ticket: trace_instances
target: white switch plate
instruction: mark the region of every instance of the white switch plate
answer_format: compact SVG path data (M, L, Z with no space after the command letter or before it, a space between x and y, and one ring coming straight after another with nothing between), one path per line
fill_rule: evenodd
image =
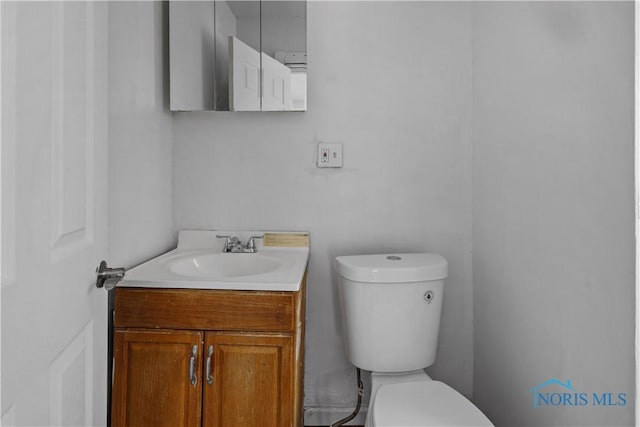
M340 168L343 166L342 153L343 153L342 144L336 143L318 143L318 150L317 167L322 168Z

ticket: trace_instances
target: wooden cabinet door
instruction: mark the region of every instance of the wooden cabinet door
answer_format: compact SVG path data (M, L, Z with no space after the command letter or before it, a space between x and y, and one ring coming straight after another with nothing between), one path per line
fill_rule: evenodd
M116 330L115 335L114 357L115 361L112 406L112 427L135 427L139 426L160 427L199 427L201 419L202 375L202 345L203 333L191 331L164 331Z
M205 365L203 427L289 427L293 425L294 390L293 371L293 336L285 334L206 333L204 351ZM210 378L206 378L207 366L210 366Z

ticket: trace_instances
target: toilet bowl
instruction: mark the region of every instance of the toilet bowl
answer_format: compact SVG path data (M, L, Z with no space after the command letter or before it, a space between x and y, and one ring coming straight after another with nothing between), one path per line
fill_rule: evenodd
M487 417L465 397L443 382L431 380L423 370L410 373L386 374L372 373L372 392L365 425L367 427L462 426L485 427L494 426Z
M400 383L392 384L381 387L378 391L376 399L368 409L372 411L366 427L401 427L419 426L423 427L432 426L460 426L487 427L494 426L485 415L467 399L448 385L439 381L420 381L422 382Z
M438 254L380 254L337 257L339 280L339 295L342 311L345 348L348 358L356 367L371 371L371 394L365 427L444 426L493 426L490 420L464 396L446 384L429 378L423 369L435 363L444 283L448 273L448 262Z

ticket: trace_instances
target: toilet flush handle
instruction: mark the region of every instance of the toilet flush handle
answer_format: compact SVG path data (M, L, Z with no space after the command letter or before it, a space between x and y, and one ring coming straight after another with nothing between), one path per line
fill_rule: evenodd
M434 294L435 293L431 290L428 290L424 295L424 300L429 304L433 302Z

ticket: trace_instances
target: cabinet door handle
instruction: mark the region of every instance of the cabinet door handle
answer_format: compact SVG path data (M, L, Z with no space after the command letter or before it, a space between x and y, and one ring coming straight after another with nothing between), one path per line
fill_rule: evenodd
M207 356L207 362L205 366L205 374L207 378L207 384L211 385L212 383L213 385L213 377L211 374L211 359L213 356L213 347L211 344L209 347L209 356Z
M213 347L214 346L210 345L208 351L208 357L206 363L206 378L207 382L209 385L213 384L213 378L211 374L211 361L213 353Z
M197 349L197 345L192 346L192 351L190 359L189 371L189 375L191 384L195 386L197 382L196 372L195 371L196 365Z

